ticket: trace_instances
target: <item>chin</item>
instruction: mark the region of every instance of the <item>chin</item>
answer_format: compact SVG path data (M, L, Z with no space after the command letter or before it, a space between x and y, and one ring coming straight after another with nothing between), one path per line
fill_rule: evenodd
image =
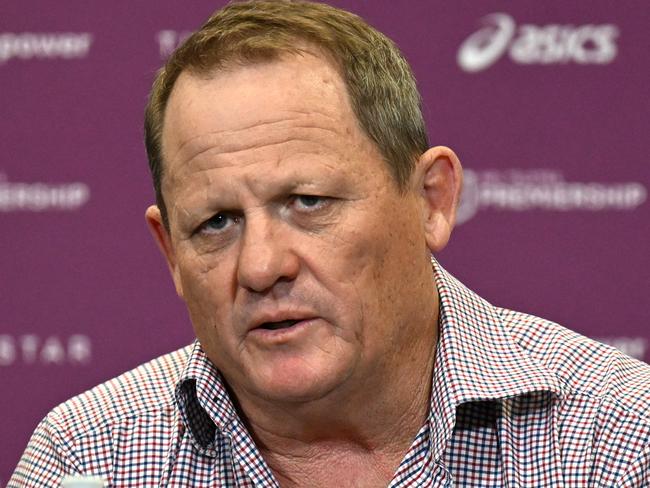
M249 376L256 394L268 401L277 402L302 403L316 401L323 399L343 385L350 375L343 366L342 362L338 362L334 365L320 365L314 366L304 361L282 361L283 364L268 365L262 370Z

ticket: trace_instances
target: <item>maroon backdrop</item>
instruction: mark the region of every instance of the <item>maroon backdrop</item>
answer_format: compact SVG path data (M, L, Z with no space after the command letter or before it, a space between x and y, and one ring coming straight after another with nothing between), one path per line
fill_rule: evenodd
M545 2L344 0L333 2L358 13L395 40L413 65L422 94L431 142L455 147L468 172L459 228L439 259L451 272L494 303L540 315L615 346L643 360L650 361L650 333L648 329L650 210L646 199L650 176L647 160L650 106L648 94L650 9L644 1ZM143 211L153 198L141 136L143 109L154 71L177 42L224 2L215 1L55 2L5 2L0 8L0 408L1 418L0 486L4 485L37 422L58 402L149 359L190 342L193 334L182 303L176 298L166 268L144 226Z

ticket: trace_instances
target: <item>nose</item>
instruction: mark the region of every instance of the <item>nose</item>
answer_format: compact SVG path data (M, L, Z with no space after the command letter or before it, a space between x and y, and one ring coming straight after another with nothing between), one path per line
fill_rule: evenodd
M271 289L278 282L295 280L299 270L299 260L288 237L288 233L281 222L275 222L271 217L259 215L247 217L241 242L237 271L239 285L253 292L261 293Z

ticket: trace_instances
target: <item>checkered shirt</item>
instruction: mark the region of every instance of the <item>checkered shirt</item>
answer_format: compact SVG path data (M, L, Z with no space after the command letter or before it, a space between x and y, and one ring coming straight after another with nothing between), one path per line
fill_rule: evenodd
M494 307L473 293L434 263L437 285L441 300L440 335L433 378L429 417L416 436L393 477L389 487L650 487L650 366L540 318ZM197 343L161 357L78 396L55 408L37 427L9 483L9 487L57 487L65 474L99 475L114 487L279 487L230 398L219 374Z

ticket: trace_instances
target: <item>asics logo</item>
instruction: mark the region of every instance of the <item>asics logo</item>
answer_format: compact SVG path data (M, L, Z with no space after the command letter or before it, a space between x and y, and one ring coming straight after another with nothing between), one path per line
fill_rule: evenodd
M539 26L528 24L517 25L515 21L510 15L503 13L494 13L484 17L482 21L483 27L471 35L461 44L457 56L458 65L466 72L477 72L487 69L495 63L506 53L515 64L554 64L561 63L594 64L606 64L612 62L617 54L616 39L619 33L617 26L610 24L595 25L589 24L578 26L554 24Z

